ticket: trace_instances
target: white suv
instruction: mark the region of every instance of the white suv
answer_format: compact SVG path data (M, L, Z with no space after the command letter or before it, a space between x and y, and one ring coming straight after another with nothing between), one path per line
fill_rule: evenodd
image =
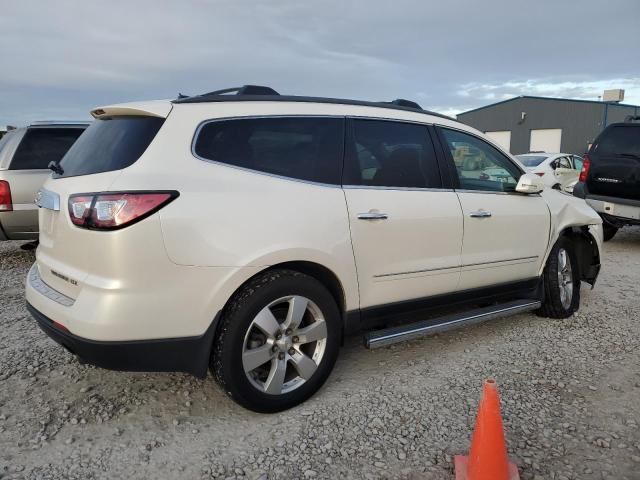
M554 318L569 317L579 306L580 281L594 283L600 267L601 219L584 201L541 186L540 180L481 133L451 119L421 110L417 104L403 100L387 103L281 96L267 87L247 86L177 100L123 104L94 109L95 120L76 142L39 193L40 245L26 284L27 307L47 334L84 360L106 368L149 371L183 371L205 378L209 366L228 395L247 408L265 412L283 410L304 401L324 383L334 364L344 335L362 331L370 348L501 315L532 310Z

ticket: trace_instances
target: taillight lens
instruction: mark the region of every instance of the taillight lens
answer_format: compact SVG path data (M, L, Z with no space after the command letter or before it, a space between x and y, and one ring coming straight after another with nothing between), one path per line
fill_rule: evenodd
M5 211L12 211L13 209L11 193L9 182L5 180L0 180L0 212Z
M582 169L579 176L579 182L586 182L589 173L590 167L590 160L588 156L589 155L584 155L583 160Z
M128 226L152 214L178 197L178 192L174 191L164 192L123 192L99 194L86 194L72 195L69 199L68 205L69 213L72 223L83 228L103 230L114 230Z
M543 177L545 173L546 172L533 172L540 177Z

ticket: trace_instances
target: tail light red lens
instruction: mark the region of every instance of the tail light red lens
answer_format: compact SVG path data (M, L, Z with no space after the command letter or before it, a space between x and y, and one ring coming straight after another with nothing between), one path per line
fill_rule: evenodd
M579 182L586 182L589 173L590 167L590 160L588 156L589 155L584 155L582 169L579 176Z
M7 211L12 211L13 209L11 191L10 186L8 181L4 180L0 180L0 212Z
M133 224L154 213L179 196L177 191L166 191L164 192L122 192L98 194L86 194L72 195L69 199L68 205L69 213L72 223L83 228L101 230L114 230Z
M535 172L535 174L541 177L543 177L545 173L546 172Z

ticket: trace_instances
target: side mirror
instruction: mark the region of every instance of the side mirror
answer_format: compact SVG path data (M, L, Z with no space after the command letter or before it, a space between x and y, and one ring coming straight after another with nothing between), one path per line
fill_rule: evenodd
M544 189L544 184L539 176L529 173L524 173L520 178L515 188L516 192L527 194L536 194L542 192Z

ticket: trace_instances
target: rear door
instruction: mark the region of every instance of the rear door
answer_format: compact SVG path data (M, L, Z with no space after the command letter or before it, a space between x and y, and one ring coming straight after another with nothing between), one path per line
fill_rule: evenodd
M598 138L589 151L591 163L587 184L590 194L617 197L634 200L640 200L640 124L619 124L607 128Z
M425 125L386 120L352 119L349 124L343 183L348 207L350 227L359 283L361 309L455 291L458 285L462 234L462 215L459 201L451 188L444 189L429 128Z
M27 129L12 158L8 169L2 177L10 183L14 212L2 218L2 225L9 237L17 239L38 232L38 215L35 197L38 190L51 173L48 167L49 162L54 161L59 162L84 130L84 126L47 126L45 127L31 127Z
M529 279L537 276L549 240L550 214L544 199L539 195L523 195L514 191L522 170L504 154L483 139L467 132L442 127L438 129L443 146L457 181L457 192L462 208L464 219L464 230L461 275L459 289L464 290Z
M573 162L571 156L562 156L555 160L554 176L557 182L563 187L565 187L570 184L576 181L579 175L579 171L576 170Z

